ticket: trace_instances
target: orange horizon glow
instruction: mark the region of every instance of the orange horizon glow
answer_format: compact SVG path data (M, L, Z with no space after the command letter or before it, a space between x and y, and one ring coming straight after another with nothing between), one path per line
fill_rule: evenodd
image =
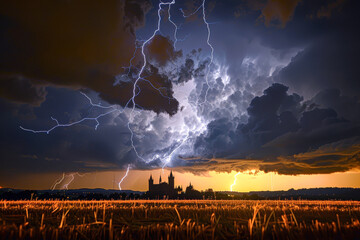
M214 171L207 172L196 175L192 173L173 170L176 186L180 185L185 189L191 183L198 190L205 190L211 188L215 191L235 191L239 192L260 191L272 191L307 188L336 187L347 187L360 188L360 171L356 170L339 173L324 174L302 175L280 175L274 172L266 173L254 170L250 171L242 172L219 173ZM99 172L87 173L81 177L75 177L74 181L69 185L69 189L90 188L118 189L118 183L124 175L126 171L111 171L109 172ZM61 173L33 174L24 175L14 178L8 178L6 182L2 179L1 186L6 186L11 188L40 190L45 189L50 189L51 185L63 174ZM151 174L156 184L161 173L163 181L167 181L170 170L166 170L162 173L161 169L155 170L131 170L121 186L123 190L148 191L148 179Z

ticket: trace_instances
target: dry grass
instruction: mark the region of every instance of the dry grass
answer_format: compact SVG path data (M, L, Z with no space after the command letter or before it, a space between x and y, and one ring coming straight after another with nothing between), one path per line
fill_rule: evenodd
M292 239L360 239L360 202L352 201L269 201L183 200L140 200L136 201L0 201L0 239L180 239Z

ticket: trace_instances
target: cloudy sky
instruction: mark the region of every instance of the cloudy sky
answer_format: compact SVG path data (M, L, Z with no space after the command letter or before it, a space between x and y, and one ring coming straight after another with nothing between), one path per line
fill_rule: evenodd
M200 189L228 190L237 172L241 172L234 189L239 191L338 186L360 187L360 88L358 60L360 56L359 2L355 0L241 0L209 0L165 1L161 4L156 0L118 0L102 2L81 0L71 1L34 1L0 2L0 123L0 187L47 189L57 180L64 178L57 188L64 188L74 178L68 188L89 187L116 188L128 168L130 173L121 185L123 189L146 190L148 175L167 174L170 169L176 172L176 184L186 185L190 180Z

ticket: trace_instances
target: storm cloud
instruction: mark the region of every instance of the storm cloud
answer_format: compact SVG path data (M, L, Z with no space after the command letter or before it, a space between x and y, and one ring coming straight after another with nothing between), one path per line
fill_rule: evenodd
M0 106L2 110L0 144L1 160L0 175L9 170L8 176L29 172L86 172L124 169L130 165L134 169L153 169L165 166L196 173L209 171L228 172L254 169L290 175L342 172L359 168L360 104L359 68L357 64L359 57L359 2L352 0L313 1L309 0L224 1L206 2L205 11L211 32L209 36L200 10L186 19L180 9L190 14L202 4L198 1L178 2L171 7L172 20L178 27L175 37L174 25L168 20L167 6L159 13L162 18L160 30L145 46L146 63L140 80L138 75L144 60L140 45L152 35L157 25L157 2L125 0L102 3L80 0L76 1L41 1L0 3L0 59ZM97 106L111 106L118 111L99 118L99 128L95 130L96 121L86 121L68 128L57 128L48 134L38 134L22 131L19 126L36 130L51 129L56 123L51 117L62 123L73 123L85 117L94 117L107 111L93 105L78 90L86 93ZM133 83L137 80L135 108L132 112ZM214 57L212 62L210 45L214 48Z
M249 118L247 124L242 124L234 119L221 118L213 121L208 125L206 134L202 134L196 141L195 148L203 156L222 159L238 159L240 166L250 160L256 160L263 162L257 166L266 171L275 171L279 168L282 174L305 174L344 171L358 166L358 157L356 150L359 143L360 127L359 121L350 121L341 116L332 108L315 108L308 110L301 97L295 93L288 95L288 87L277 83L265 90L262 96L256 97L252 100L247 110ZM350 155L355 160L344 166L344 158L349 156L340 157L342 152L351 151L354 156ZM301 157L306 156L307 167L297 167L302 165ZM286 164L294 166L286 171ZM341 162L337 163L338 157ZM237 169L235 163L233 168Z
M114 85L116 76L124 73L123 67L128 67L136 46L135 30L145 24L145 15L151 7L150 1L110 1L106 3L99 3L95 1L80 1L67 2L59 1L52 2L34 1L30 3L26 1L16 2L3 2L0 6L0 32L3 37L0 46L0 80L8 84L1 84L1 96L12 100L39 104L39 100L44 100L44 86L66 86L74 89L87 88L99 92L102 98L108 102L125 106L131 97L133 82L129 82L123 86ZM137 97L137 102L142 108L159 112L166 112L172 114L177 111L177 102L169 103L167 99L162 97L157 90L146 85ZM157 59L162 65L178 56L182 52L176 52L172 49L172 45L163 37L155 37L149 46L150 53L155 53L152 57ZM172 91L167 79L156 74L152 76L151 82L159 87L166 88L170 98ZM20 78L24 84L29 84L27 98L17 99L13 96L18 94L12 86L20 84ZM141 55L138 51L135 65L140 64ZM157 96L155 101L149 102L148 95ZM154 72L150 70L150 74Z

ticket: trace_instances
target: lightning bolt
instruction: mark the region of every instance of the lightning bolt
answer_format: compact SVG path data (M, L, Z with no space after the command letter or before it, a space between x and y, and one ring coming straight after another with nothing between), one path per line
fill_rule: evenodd
M206 102L208 92L210 88L208 78L210 71L210 67L213 62L214 54L214 49L210 42L210 39L211 33L209 24L206 18L205 5L206 0L203 0L201 5L192 13L188 15L187 16L184 12L182 8L178 9L182 12L184 18L187 18L195 14L201 9L202 9L202 17L207 29L207 45L210 47L211 51L210 57L210 61L207 67L207 71L205 77L205 79L207 87L204 99L204 102L198 102L199 106ZM191 130L187 129L187 134L186 136L176 148L165 158L165 162L162 167L162 170L164 170L165 166L170 162L173 155L188 139L189 137L190 131ZM174 42L174 47L176 50L176 44L178 40L177 37L177 32L178 28L176 24L171 20L170 9L171 5L169 5L168 12L169 21L175 26L174 37L175 41Z
M138 85L139 81L146 81L153 88L159 92L163 97L167 97L169 99L174 99L162 94L162 88L157 88L149 81L143 75L147 62L147 58L145 52L146 45L151 42L160 31L161 23L162 19L161 14L164 6L167 6L168 20L174 27L174 49L176 49L176 43L181 40L177 39L178 27L171 17L171 6L175 4L175 0L168 2L164 2L160 1L158 5L157 15L158 15L157 27L149 38L145 40L136 40L135 49L132 57L129 61L129 66L123 68L128 71L126 73L115 77L114 86L119 84L124 76L128 78L131 73L131 69L133 66L133 62L139 49L143 59L142 64L138 71L136 78L133 84L132 92L132 96L123 108L120 108L116 105L104 106L94 103L91 98L81 91L81 93L89 102L90 106L106 111L94 117L85 117L80 119L80 120L69 123L60 123L56 118L50 117L55 123L55 125L49 129L39 130L35 130L19 126L22 130L34 133L44 133L48 134L55 129L63 127L68 127L79 124L86 121L95 121L95 131L100 124L99 120L103 117L112 114L121 114L128 108L130 103L132 104L129 116L127 126L130 132L130 138L131 146L137 157L146 163L153 161L160 156L156 155L150 159L144 159L139 153L134 143L134 133L131 127L131 123L133 120L137 108L142 108L136 103L135 98L140 94L141 90ZM198 103L200 105L206 102L208 92L210 87L208 78L210 71L210 67L213 63L214 49L210 42L211 33L209 23L207 22L205 8L205 0L203 0L201 5L198 7L196 11L187 16L184 13L182 9L179 10L183 13L184 19L196 13L202 8L202 17L207 29L207 44L211 50L210 60L207 66L207 71L205 77L207 87L204 102ZM178 146L175 147L170 153L163 156L162 162L164 162L162 169L170 162L173 156L187 141L190 135L190 129L187 129L187 133ZM66 176L70 176L70 181L63 186L67 189L69 185L74 179L74 174L66 175L65 174L53 184L52 189L55 189L57 185L64 181ZM121 189L121 184L127 176L131 166L129 164L125 174L118 184L120 191Z
M206 84L207 86L205 94L204 101L202 102L197 101L197 105L201 105L205 103L207 99L208 92L210 88L209 83L209 79L208 81L210 70L210 66L212 65L214 56L214 49L210 42L211 31L210 28L209 24L206 18L205 5L206 0L203 0L201 5L193 12L187 16L184 12L182 8L178 9L182 12L184 18L187 18L195 14L201 9L202 9L202 15L203 21L206 26L207 30L207 39L206 41L211 50L210 59L209 63L207 67L205 78ZM185 142L189 139L190 131L190 129L187 129L187 133L186 136L177 147L172 150L170 154L166 157L163 165L162 168L162 172L166 166L171 160L173 155L178 149L182 147ZM169 20L175 27L174 38L175 39L174 43L174 47L176 50L176 42L178 41L177 36L177 32L178 28L176 24L171 20L170 11L171 4L169 6L168 12Z
M61 178L56 180L53 185L52 184L51 190L54 190L58 184L59 184L63 181L65 177L65 173L64 172Z
M70 181L69 179L68 182L64 184L62 188L60 189L64 189L68 190L69 185L74 181L75 177L75 175L82 177L86 174L81 174L77 172L73 173L71 173L67 174L63 173L62 177L56 180L54 184L52 185L51 190L55 190L56 186L60 184L64 181L66 177L70 177Z
M205 5L206 0L203 0L201 5L192 13L188 15L187 16L181 8L180 10L182 13L184 18L187 18L195 14L201 9L202 9L202 15L203 21L206 26L207 30L207 39L206 41L211 50L210 59L209 64L208 62L205 78L206 84L207 86L204 99L203 103L198 101L198 105L200 105L204 104L207 100L208 90L209 92L210 87L208 77L209 77L210 69L211 64L212 66L214 55L214 49L210 42L210 40L211 32L209 23L206 18Z
M178 28L175 22L172 21L171 16L171 5L176 3L174 2L176 1L172 1L170 5L169 3L168 10L168 21L173 25L175 29L174 34L174 44L173 44L175 51L176 49L176 44L178 40L177 38L177 34Z
M70 179L67 183L63 185L63 189L64 187L67 191L68 190L68 186L72 183L75 178L73 174L70 174Z
M122 179L119 181L118 186L119 190L121 191L122 190L121 185L124 180L128 175L130 168L130 163L127 168L126 172Z
M234 175L234 180L233 184L230 185L230 191L233 191L233 188L236 184L237 176L241 173L239 172Z
M205 92L204 102L200 103L201 104L205 103L207 100L207 95L210 88L208 78L210 71L210 67L213 62L214 53L214 49L212 45L210 43L210 37L211 33L209 24L206 19L205 6L205 0L203 0L202 7L203 16L203 20L206 25L208 34L207 37L207 44L211 49L210 61L207 67L207 72L205 78L207 86L206 93Z
M72 122L70 123L62 124L55 118L51 117L52 120L55 121L56 125L48 129L44 130L36 130L25 128L21 126L20 127L22 130L34 133L44 133L48 134L55 129L61 127L68 127L79 124L85 121L95 121L96 125L95 124L95 129L96 131L100 123L99 122L100 118L105 116L116 112L120 113L124 113L123 112L129 104L130 100L127 102L124 108L120 109L115 105L107 106L103 106L99 104L94 104L90 97L88 97L85 93L81 92L80 93L88 99L90 104L92 107L96 107L102 109L110 109L110 110L104 113L100 114L95 117L85 117L77 121ZM137 96L140 92L140 91L136 94Z
M144 41L140 48L141 48L141 52L143 59L143 63L138 74L138 76L134 83L133 88L133 95L131 99L132 103L132 110L131 110L129 119L133 118L133 114L135 110L136 104L135 100L136 94L136 90L138 82L142 79L142 75L146 66L147 62L147 60L145 52L145 46L155 37L158 32L160 32L161 20L162 20L161 15L162 6L167 4L170 9L171 5L175 4L175 0L172 1L168 3L160 2L158 6L158 12L157 10L158 16L157 27L153 33L148 39ZM131 122L130 120L127 125L129 130L131 134L130 138L132 147L137 157L147 163L151 162L149 160L145 160L138 152L134 144L134 134L130 126ZM175 26L177 25L172 21L171 21ZM171 19L171 15L169 15L169 19ZM170 13L170 10L168 10L168 13ZM176 31L177 31L177 27L176 27Z

